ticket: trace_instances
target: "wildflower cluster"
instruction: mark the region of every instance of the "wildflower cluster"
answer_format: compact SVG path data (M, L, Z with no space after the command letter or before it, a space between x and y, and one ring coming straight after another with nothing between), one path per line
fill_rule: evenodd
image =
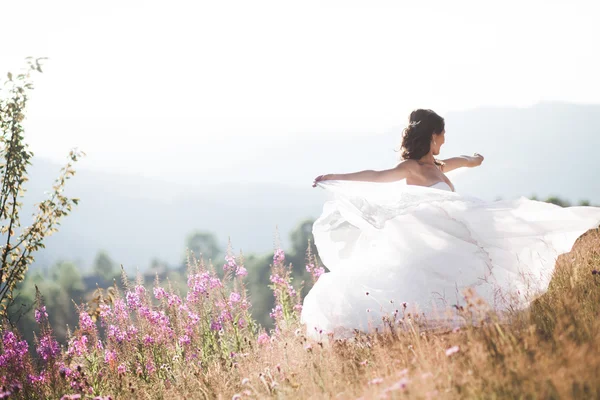
M273 292L275 299L275 306L270 313L270 317L274 319L277 328L279 329L285 326L289 327L298 323L301 310L302 310L301 299L299 292L292 286L291 267L285 264L285 254L283 250L279 248L275 250L271 272L270 280L271 284L270 286Z
M37 370L29 355L27 342L19 339L18 334L8 329L2 330L2 352L0 356L0 384L6 388L27 382L22 391L34 397L73 398L87 398L93 396L117 395L124 389L121 384L115 386L115 382L141 380L148 383L162 381L174 382L176 378L171 371L184 366L194 371L200 371L216 362L231 362L237 355L263 343L271 340L267 332L260 335L250 312L251 305L247 297L243 279L248 274L241 257L237 258L227 254L223 279L213 270L205 267L202 260L190 270L187 283L187 293L184 297L157 282L151 291L138 282L132 286L123 275L125 291L107 299L101 298L97 315L84 306L78 307L79 321L77 329L69 335L66 348L62 350L54 337L48 322L48 314L40 299L34 313L40 328L40 336L36 340L36 354L39 360Z

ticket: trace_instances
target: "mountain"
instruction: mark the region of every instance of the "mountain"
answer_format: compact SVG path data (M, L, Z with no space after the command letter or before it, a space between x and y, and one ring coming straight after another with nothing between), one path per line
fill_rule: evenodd
M326 197L323 191L309 187L314 176L325 173L353 172L364 169L385 169L396 164L402 127L397 127L381 134L349 135L340 140L322 139L296 139L268 150L268 158L262 154L229 177L214 176L209 171L196 181L175 182L131 175L81 170L68 185L68 193L81 198L81 203L64 222L59 232L48 240L46 250L39 254L37 265L47 265L61 258L79 260L82 265L89 266L98 250L104 249L117 261L129 269L145 268L154 257L173 263L183 257L185 236L195 230L213 231L224 248L230 236L236 251L263 252L272 250L276 225L284 247L288 242L288 234L303 218L317 218ZM528 108L483 108L446 114L446 143L439 158L478 152L485 156L485 163L479 168L453 172L449 174L459 192L487 199L537 195L541 198L555 195L574 201L584 199L600 204L600 182L597 151L600 147L600 127L595 122L600 113L600 106L556 103L543 103ZM60 166L35 157L26 199L29 205L41 199L41 193L49 188Z
M280 232L281 242L285 247L288 242L288 234L303 218L316 218L322 207L324 194L306 189L274 184L205 184L201 186L187 186L140 177L82 170L68 183L67 194L81 199L80 203L68 217L64 219L59 231L48 239L47 248L38 255L36 265L47 266L62 258L77 260L81 265L90 266L99 249L105 249L116 262L121 263L129 270L146 268L155 257L170 263L180 262L185 252L185 236L196 230L205 230L215 233L224 249L230 236L235 252L266 252L273 249L276 229ZM30 172L26 208L41 199L40 194L51 187L52 180L58 173L60 166L37 158Z

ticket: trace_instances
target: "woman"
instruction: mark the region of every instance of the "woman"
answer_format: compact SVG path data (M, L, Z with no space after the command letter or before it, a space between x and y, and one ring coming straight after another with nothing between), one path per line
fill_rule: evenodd
M402 139L402 161L395 168L381 171L370 170L346 174L321 175L315 179L313 186L320 186L333 194L333 200L326 202L322 214L312 228L320 258L330 271L321 276L304 301L302 317L309 334L318 336L332 332L337 337L350 336L355 330L366 331L381 328L386 321L397 321L409 313L430 324L435 321L455 321L457 316L451 312L463 303L463 294L466 288L497 310L525 306L548 287L556 259L560 254L570 251L578 236L600 224L600 207L576 207L564 208L523 198L510 201L487 202L455 193L453 185L443 173L462 167L475 167L482 163L483 157L478 154L441 160L435 159L445 141L444 119L432 111L420 109L412 112Z

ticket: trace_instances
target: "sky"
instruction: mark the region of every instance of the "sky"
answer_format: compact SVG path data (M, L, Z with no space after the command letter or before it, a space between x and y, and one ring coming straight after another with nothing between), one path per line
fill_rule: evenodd
M375 1L148 1L1 1L0 37L4 38L0 55L0 74L18 71L27 56L48 57L42 74L35 77L36 87L28 108L27 139L36 156L62 161L73 146L88 153L80 167L187 182L243 179L269 182L269 176L244 176L245 165L294 149L294 142L307 139L347 140L355 136L379 135L405 123L409 111L419 107L431 108L440 113L490 106L526 107L544 100L600 104L600 51L599 1ZM306 154L307 164L319 165Z

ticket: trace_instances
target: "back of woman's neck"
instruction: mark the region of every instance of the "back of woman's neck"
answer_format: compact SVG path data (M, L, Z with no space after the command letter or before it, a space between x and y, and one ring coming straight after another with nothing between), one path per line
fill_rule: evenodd
M418 160L417 161L421 163L428 164L435 164L435 158L434 158L432 153L428 153L428 154L422 157Z

